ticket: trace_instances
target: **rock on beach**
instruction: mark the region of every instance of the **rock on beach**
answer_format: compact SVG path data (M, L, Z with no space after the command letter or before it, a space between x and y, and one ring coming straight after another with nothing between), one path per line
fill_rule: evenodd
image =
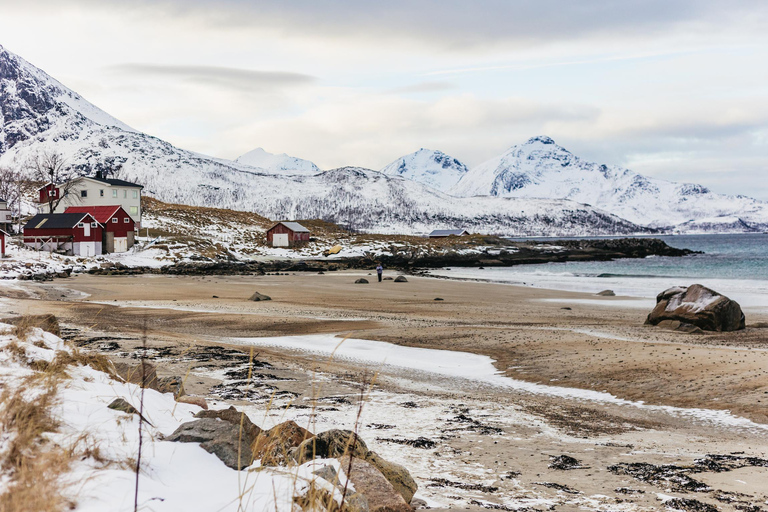
M695 284L688 287L672 287L660 293L657 297L657 303L646 319L646 324L657 325L665 321L678 321L684 330L689 326L694 326L705 331L732 331L745 329L745 317L739 304L725 296L700 284Z

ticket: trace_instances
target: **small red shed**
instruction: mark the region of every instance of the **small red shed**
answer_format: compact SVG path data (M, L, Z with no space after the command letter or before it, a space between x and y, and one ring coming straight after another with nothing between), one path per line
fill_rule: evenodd
M103 227L102 250L106 253L125 252L133 246L135 242L135 234L136 224L127 212L120 205L114 205L110 206L71 206L66 209L64 213L87 213L93 216Z
M0 229L0 257L4 257L6 253L6 240L10 235L4 231Z
M267 244L274 247L292 247L309 241L310 237L310 232L307 228L296 222L285 221L279 222L268 230L266 234L267 240Z
M102 253L103 226L89 213L63 213L59 214L38 214L28 221L23 230L24 243L36 250L57 251L62 250L71 255L86 256L94 256Z

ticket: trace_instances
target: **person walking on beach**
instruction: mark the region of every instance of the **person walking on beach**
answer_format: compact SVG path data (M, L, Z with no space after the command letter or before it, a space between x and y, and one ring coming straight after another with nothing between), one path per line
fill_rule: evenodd
M382 281L383 267L380 262L379 262L376 268L376 270L378 277L378 281L380 282Z

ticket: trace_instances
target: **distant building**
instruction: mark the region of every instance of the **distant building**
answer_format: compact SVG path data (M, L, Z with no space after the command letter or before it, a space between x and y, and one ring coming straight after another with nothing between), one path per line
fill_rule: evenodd
M451 230L434 230L429 234L429 238L442 238L450 236L465 236L471 234L465 230L459 229L453 229Z
M296 245L308 242L310 238L310 232L307 228L296 222L279 222L269 229L266 234L267 238L267 244L274 247L292 247Z
M128 251L135 244L135 234L136 226L135 222L121 206L112 205L110 206L72 206L67 208L65 213L87 213L92 215L103 227L102 249L104 253L116 253Z
M137 231L141 226L141 192L144 186L118 179L103 178L101 173L97 172L96 176L86 176L77 178L72 181L72 185L66 193L62 190L62 186L49 183L39 189L39 198L38 213L49 213L49 198L59 198L60 194L65 194L55 209L53 213L62 213L70 206L106 206L119 205L128 213L133 220Z
M8 206L6 199L0 199L0 229L10 231L12 223L12 213Z
M69 255L88 256L94 256L102 253L103 226L89 213L61 213L59 214L38 214L28 221L23 230L23 238L25 245L37 250L53 251L62 251Z
M0 257L4 257L6 253L6 240L10 235L6 232L2 230L0 230Z

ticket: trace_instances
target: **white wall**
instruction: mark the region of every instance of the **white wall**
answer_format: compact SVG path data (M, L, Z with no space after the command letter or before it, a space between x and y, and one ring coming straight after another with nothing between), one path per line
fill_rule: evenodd
M120 205L137 224L137 228L140 228L141 218L141 189L137 187L127 187L115 186L81 177L66 196L60 202L54 213L62 213L70 206L101 206ZM48 213L48 204L44 203L38 206L38 213ZM86 191L86 197L82 197L82 191Z

